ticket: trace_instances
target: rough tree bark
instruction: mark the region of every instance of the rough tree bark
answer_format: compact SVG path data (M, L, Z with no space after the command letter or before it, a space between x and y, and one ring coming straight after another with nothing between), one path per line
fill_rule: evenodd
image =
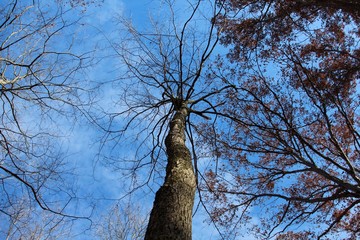
M184 102L177 110L170 123L170 129L165 141L166 150L168 159L165 181L163 185L157 192L146 233L145 240L155 240L171 239L188 240L192 238L192 212L196 187L196 182L190 152L185 143L185 122L189 112L189 110Z

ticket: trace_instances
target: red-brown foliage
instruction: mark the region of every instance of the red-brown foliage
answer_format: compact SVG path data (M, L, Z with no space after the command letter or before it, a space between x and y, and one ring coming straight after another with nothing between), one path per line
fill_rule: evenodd
M360 1L313 1L261 0L227 1L223 3L227 11L217 22L222 35L222 41L230 50L228 57L232 64L227 70L225 63L218 63L209 76L220 76L236 87L228 91L227 104L223 104L223 109L218 111L224 117L223 125L208 126L207 134L214 134L218 139L213 147L222 165L207 175L208 196L213 205L214 218L230 232L240 224L247 224L250 216L256 216L252 230L257 232L261 239L275 236L279 239L312 239L316 238L355 239L360 236L359 213L360 201L360 100L358 87L360 72L360 13Z
M222 43L231 47L229 58L235 62L243 62L247 64L257 58L269 61L274 58L282 58L283 64L296 63L307 70L303 73L316 80L316 84L320 88L332 89L332 92L345 94L349 89L353 81L359 77L360 67L359 63L360 55L359 43L360 29L360 1L332 1L310 0L255 0L234 1L228 0L223 3L228 12L217 19L222 35ZM291 66L287 74L297 74L293 70Z

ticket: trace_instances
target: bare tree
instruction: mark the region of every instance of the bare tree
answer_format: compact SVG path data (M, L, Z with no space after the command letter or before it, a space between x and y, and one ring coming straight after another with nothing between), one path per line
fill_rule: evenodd
M33 240L46 239L67 239L72 237L71 225L69 222L65 221L63 216L61 217L48 211L36 211L28 205L29 201L25 198L24 201L19 200L13 203L10 221L4 220L0 229L0 236L6 239L29 239Z
M101 220L100 224L97 228L96 234L99 236L99 239L108 240L139 240L144 239L147 221L147 219L141 211L141 208L134 205L132 201L128 201L130 202L124 206L117 204L110 208L105 214Z
M108 132L105 141L115 140L116 144L123 146L123 141L116 140L126 132L129 140L129 133L135 132L132 136L137 147L131 146L135 153L134 158L128 157L119 162L119 151L114 151L115 157L111 161L117 168L135 170L148 166L148 177L142 183L138 183L138 187L145 184L149 184L152 175L155 179L158 172L162 176L166 166L165 181L157 192L146 232L145 239L191 239L192 233L192 218L198 171L197 166L197 155L193 132L194 126L205 120L209 120L212 114L217 115L217 106L214 99L221 98L226 89L234 87L218 79L210 80L206 78L205 71L210 63L210 57L214 52L218 42L218 34L214 27L215 19L221 10L216 4L210 1L187 1L186 6L181 8L172 1L162 1L168 7L160 13L160 17L150 19L152 29L137 30L129 21L121 20L128 34L117 44L113 44L114 49L126 68L126 73L113 82L112 88L119 87L121 95L110 115L110 125L104 129ZM121 126L120 120L127 119L125 126Z
M61 130L59 119L71 121L68 117L74 115L74 110L79 107L81 88L77 87L74 76L86 65L85 55L76 55L71 52L73 41L69 32L77 21L74 17L69 18L68 12L54 2L40 3L40 1L21 1L13 0L0 2L0 132L0 216L2 223L1 229L8 227L11 238L22 238L24 229L23 224L24 216L36 216L29 213L39 208L53 214L59 214L55 218L46 222L55 228L61 219L67 215L67 206L75 197L73 182L69 181L71 174L64 161L66 157L59 147L60 143L58 137L64 134L66 130ZM66 37L66 41L59 41L61 35Z

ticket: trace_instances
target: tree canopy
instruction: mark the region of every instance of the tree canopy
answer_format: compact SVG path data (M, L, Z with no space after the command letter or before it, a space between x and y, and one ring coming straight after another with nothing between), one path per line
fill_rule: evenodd
M253 226L260 238L269 238L275 236L279 239L310 239L323 237L353 239L359 236L359 151L359 94L357 85L359 81L359 22L358 1L223 1L226 10L222 16L218 18L217 24L222 33L221 42L229 47L228 60L220 59L211 74L225 79L237 87L228 92L227 103L223 108L224 126L205 126L213 131L203 131L207 137L213 135L218 136L218 141L212 143L213 148L223 165L209 172L207 185L214 204L213 217L231 232L236 232L236 226L249 222L249 217L256 216L257 222Z

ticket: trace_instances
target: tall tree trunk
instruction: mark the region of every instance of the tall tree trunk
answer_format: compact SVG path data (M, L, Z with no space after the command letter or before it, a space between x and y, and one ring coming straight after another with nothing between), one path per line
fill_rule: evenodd
M175 114L170 124L170 129L165 141L166 150L168 159L165 181L163 185L157 192L146 233L145 240L192 240L192 214L196 185L195 177L191 159L191 155L189 150L185 144L185 121L188 114L188 108L183 105Z

